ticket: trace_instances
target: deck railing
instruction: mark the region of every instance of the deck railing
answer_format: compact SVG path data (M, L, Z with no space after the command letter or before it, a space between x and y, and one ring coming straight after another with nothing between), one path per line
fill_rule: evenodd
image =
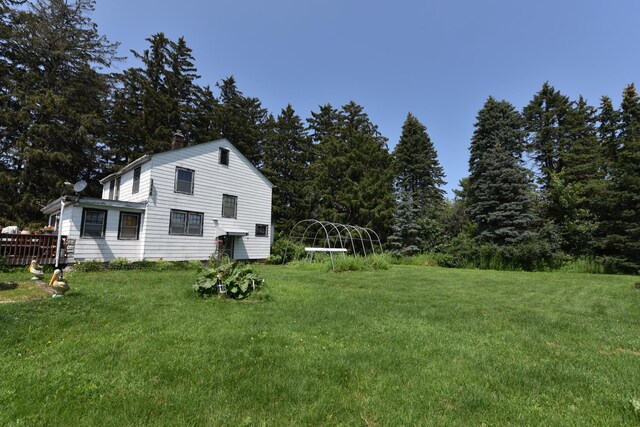
M35 258L41 264L55 264L55 258L57 242L57 234L0 234L0 257L2 257L6 265L27 265ZM67 257L67 236L62 236L59 263L66 263Z

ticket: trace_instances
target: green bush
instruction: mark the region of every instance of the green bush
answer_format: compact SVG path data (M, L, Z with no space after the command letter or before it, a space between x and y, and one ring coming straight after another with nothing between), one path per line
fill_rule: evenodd
M247 298L253 291L263 287L264 281L253 270L249 264L215 259L208 268L203 269L198 275L194 289L199 296L208 297L224 292L227 297L235 299L242 299ZM224 288L219 287L223 284Z
M167 261L160 259L159 260L152 263L151 269L154 271L167 271L176 269L173 262Z
M267 264L282 264L284 259L285 264L286 263L306 258L306 253L303 245L284 239L280 239L275 241L271 249L271 256L266 260Z
M434 257L439 266L455 268L472 268L502 270L514 270L537 271L557 269L564 263L564 256L556 250L555 246L543 239L535 241L531 241L514 245L498 245L485 243L481 244L466 236L462 236L454 239L444 248L443 252Z
M101 271L106 270L105 265L102 261L96 260L88 260L86 261L79 262L74 265L75 270L86 272L92 272Z
M138 270L152 270L154 269L155 261L154 261L143 259L144 260L133 262L132 264L133 268L134 268Z
M133 266L132 262L125 258L115 258L108 263L108 266L109 270L128 270L133 268Z

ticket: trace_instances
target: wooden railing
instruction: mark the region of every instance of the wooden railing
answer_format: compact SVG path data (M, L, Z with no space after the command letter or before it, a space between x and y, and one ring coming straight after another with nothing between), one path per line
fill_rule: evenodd
M41 264L55 264L55 257L57 241L57 234L0 234L0 257L2 257L6 265L27 265L35 258ZM67 257L67 236L62 236L59 263L66 263Z

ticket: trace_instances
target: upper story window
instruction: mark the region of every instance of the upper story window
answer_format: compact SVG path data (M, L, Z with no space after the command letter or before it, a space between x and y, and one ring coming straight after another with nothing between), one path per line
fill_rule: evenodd
M118 234L118 239L125 240L138 240L139 236L139 231L141 214L137 213L120 212L120 220Z
M255 229L255 236L258 237L268 237L268 225L264 224L256 224Z
M107 211L105 210L83 208L81 231L81 237L91 237L104 238L106 229Z
M119 177L115 179L115 185L114 200L119 200L120 191L121 177Z
M180 167L176 167L174 191L178 193L193 195L194 183L194 179L195 171L188 169Z
M222 218L237 218L237 196L228 195L223 193L222 214Z
M111 180L109 183L109 194L108 198L109 200L113 200L114 198L115 180Z
M225 148L220 148L219 153L219 163L225 165L229 165L229 150Z
M141 167L139 166L134 169L133 177L132 190L132 194L138 193L139 192L140 182L141 171Z

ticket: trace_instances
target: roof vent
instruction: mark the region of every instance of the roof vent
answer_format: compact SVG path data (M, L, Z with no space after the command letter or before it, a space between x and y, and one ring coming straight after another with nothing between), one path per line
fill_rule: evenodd
M181 148L183 148L185 139L184 135L179 131L178 131L174 133L173 138L171 144L171 149L173 150Z

